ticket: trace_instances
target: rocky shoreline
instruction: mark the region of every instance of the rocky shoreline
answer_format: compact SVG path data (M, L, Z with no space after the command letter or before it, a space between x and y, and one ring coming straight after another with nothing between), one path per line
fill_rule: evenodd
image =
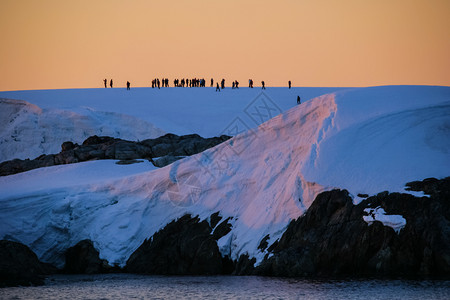
M440 180L432 178L406 184L408 190L425 193L421 198L408 194L382 192L355 205L346 190L333 190L319 194L304 215L291 222L280 239L271 245L267 244L268 236L261 240L259 249L267 253L264 259L258 266L254 266L255 259L244 255L234 261L226 256L222 256L217 245L217 240L226 235L231 229L229 218L223 219L217 211L206 220L201 220L196 216L186 215L168 224L148 239L131 255L123 269L111 266L99 256L91 241L85 240L66 250L66 263L63 271L39 262L36 256L27 246L11 241L0 241L0 286L29 285L43 284L43 276L58 272L73 274L88 274L118 272L173 275L209 275L222 274L297 277L363 277L367 276L390 277L450 278L450 177ZM406 221L404 227L397 231L377 220L369 223L364 220L368 209L382 207L387 215L401 215Z

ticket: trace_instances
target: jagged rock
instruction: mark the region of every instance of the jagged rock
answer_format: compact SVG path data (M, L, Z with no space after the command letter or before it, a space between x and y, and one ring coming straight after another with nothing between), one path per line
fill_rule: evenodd
M175 150L175 146L174 148L173 144L166 143L162 143L156 145L151 148L153 153L154 157L162 157L174 152Z
M27 159L23 160L17 159L0 163L0 176L4 176L18 173L42 167L46 167L55 165L75 163L91 160L106 159L128 160L139 159L147 159L153 162L153 158L160 157L154 164L158 167L163 167L183 157L198 153L216 145L230 138L231 137L223 135L219 137L207 138L203 138L196 134L192 135L180 136L172 134L167 134L163 136L155 139L150 139L139 142L128 141L109 137L104 137L92 136L87 139L80 145L69 142L64 142L61 146L62 151L57 154L42 155L33 160Z
M450 276L450 178L410 184L410 186L426 188L431 194L430 198L424 197L420 198L407 194L392 193L384 192L365 200L358 205L354 205L346 190L337 190L321 193L302 217L290 223L286 231L276 245L270 248L273 254L270 258L266 258L256 269L256 274L276 276L354 276L359 275L408 276ZM362 218L366 207L382 207L388 215L402 215L406 220L406 225L398 234L391 228L375 220L370 226Z
M438 191L435 189L439 187L438 183L438 179L434 178L428 178L421 181L414 181L406 184L406 190L415 191L423 191L424 193L429 195L434 194Z
M66 250L65 256L66 260L64 270L64 272L72 274L90 274L107 273L112 271L113 267L109 266L106 260L101 260L99 257L99 253L94 247L92 241L88 240L82 240L74 246Z
M225 269L229 268L229 262L221 256L216 241L212 238L211 231L212 229L206 220L202 221L197 217L193 217L186 215L179 219L170 223L160 231L154 234L152 238L146 241L132 254L127 262L126 268L127 272L136 273L175 275L205 275L222 274Z
M63 152L67 151L72 150L76 147L78 147L78 144L74 144L74 143L70 141L68 141L64 142L61 146L61 152Z
M127 141L118 141L106 149L106 156L122 160L128 159L149 158L151 157L151 150L147 147L138 143Z
M6 240L0 240L0 287L11 286L17 286L42 285L44 282L44 276L56 272L56 268L39 261L35 253L26 246L20 243Z
M270 236L268 233L260 242L259 246L258 244L258 249L262 251L264 251L268 246L268 240L270 237Z
M218 211L216 212L212 214L211 213L210 220L210 224L211 228L215 228L216 226L222 218L222 216L218 215L221 213Z
M215 240L219 240L222 237L228 234L232 229L232 225L227 222L231 219L231 216L220 223L215 229L213 233L213 237Z
M187 135L183 136L179 136L172 134L167 134L156 139L142 141L141 143L147 146L152 148L153 157L160 157L168 155L179 156L187 156L195 154L203 151L227 140L231 137L224 135L219 137L207 138L205 139L196 134Z
M105 136L99 137L95 135L88 138L84 141L82 145L84 146L89 145L95 145L109 143L113 142L117 139L114 138Z

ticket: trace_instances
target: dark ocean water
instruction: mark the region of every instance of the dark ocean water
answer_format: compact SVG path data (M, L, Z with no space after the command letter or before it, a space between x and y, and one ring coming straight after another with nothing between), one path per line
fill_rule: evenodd
M0 299L163 299L347 299L450 299L450 281L380 280L311 280L245 276L241 277L231 276L169 276L147 276L127 274L109 274L105 275L59 275L48 277L45 286L35 287L17 287L0 289Z

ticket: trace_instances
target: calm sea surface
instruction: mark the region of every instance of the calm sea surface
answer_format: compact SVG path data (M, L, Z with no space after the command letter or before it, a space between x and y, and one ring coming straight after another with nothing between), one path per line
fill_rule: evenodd
M180 276L173 277L157 276L146 276L126 274L109 274L105 275L59 275L48 277L45 286L8 288L0 289L0 299L344 299L348 300L355 299L450 299L450 281L419 281L397 280L336 280L324 281L258 277L214 276L210 277Z

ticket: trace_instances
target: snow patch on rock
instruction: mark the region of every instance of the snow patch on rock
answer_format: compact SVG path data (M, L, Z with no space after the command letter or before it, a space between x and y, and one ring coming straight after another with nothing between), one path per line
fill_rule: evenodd
M402 218L404 217L400 215L386 215L386 213L382 207L379 207L375 208L367 208L363 210L368 214L367 216L363 216L364 221L370 225L375 221L379 221L379 222L383 223L384 226L387 226L393 228L396 233L399 234L406 224L406 219Z

